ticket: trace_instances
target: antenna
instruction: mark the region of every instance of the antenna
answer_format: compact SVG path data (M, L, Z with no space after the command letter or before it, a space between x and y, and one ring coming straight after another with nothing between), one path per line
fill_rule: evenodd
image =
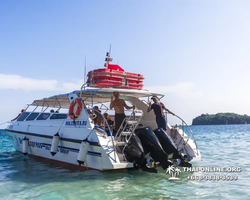
M104 65L105 68L107 68L109 64L109 62L112 62L113 58L110 58L111 50L111 43L110 46L109 52L106 53L105 63L106 62Z
M85 56L85 62L84 75L84 85L86 82L86 54Z
M111 45L110 43L109 55L110 57L111 53Z

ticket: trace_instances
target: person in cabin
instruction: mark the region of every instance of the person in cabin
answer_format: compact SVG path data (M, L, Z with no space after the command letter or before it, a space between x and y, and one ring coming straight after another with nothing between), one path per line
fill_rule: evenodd
M92 119L93 117L93 113L89 110L87 110L87 112L90 118Z
M21 114L26 110L24 109L22 109L20 113L19 112L18 116L11 120L11 122L13 122L19 118Z
M110 109L113 109L114 107L115 113L115 130L118 131L120 126L122 125L123 121L126 117L124 111L124 106L127 109L134 109L135 107L135 105L131 106L128 106L123 99L120 99L119 96L120 95L119 92L113 92L113 96L112 94L111 97Z
M149 103L149 106L147 112L150 112L151 110L155 110L154 111L156 118L156 122L158 126L158 128L162 128L165 132L167 130L166 126L166 122L165 117L163 110L164 109L171 114L174 115L174 113L170 111L166 108L162 102L159 102L159 100L157 96L152 96L152 98L150 99L152 99L154 103L152 105L150 101Z
M103 114L105 119L106 119L107 122L110 127L114 124L114 121L110 119L108 113L105 113ZM105 124L105 131L109 133L109 130L107 124Z
M93 114L95 115L94 122L95 125L101 126L101 125L103 121L103 119L100 113L101 113L101 112L98 107L99 106L95 106L93 107L94 111L93 109Z

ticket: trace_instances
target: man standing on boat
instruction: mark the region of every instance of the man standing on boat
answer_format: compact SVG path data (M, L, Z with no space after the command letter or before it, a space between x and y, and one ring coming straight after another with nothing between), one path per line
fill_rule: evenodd
M164 109L171 114L174 115L174 113L173 113L166 108L163 103L159 102L158 97L156 96L152 96L152 98L151 98L154 102L151 106L151 102L149 102L149 106L147 111L149 112L153 109L156 116L156 122L158 126L158 128L162 128L165 132L166 130L166 123L165 116L163 110Z
M113 109L114 107L115 113L115 130L118 131L120 126L121 126L123 121L126 117L124 111L124 106L127 109L134 109L135 107L135 105L131 106L126 105L125 101L124 100L119 98L119 92L114 92L112 96L111 97L110 109Z

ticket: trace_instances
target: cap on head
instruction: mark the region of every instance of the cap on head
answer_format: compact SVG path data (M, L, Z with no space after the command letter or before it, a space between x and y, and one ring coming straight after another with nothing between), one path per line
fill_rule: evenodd
M157 99L159 98L155 95L154 95L150 98L152 99L156 98Z

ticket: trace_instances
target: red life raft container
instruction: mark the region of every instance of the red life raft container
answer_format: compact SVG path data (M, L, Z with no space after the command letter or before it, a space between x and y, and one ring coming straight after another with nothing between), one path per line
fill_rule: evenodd
M143 75L134 73L126 72L118 65L108 64L108 67L105 69L99 69L93 70L88 72L87 77L87 82L88 86L92 87L107 88L111 87L113 88L134 89L142 89L143 85L143 81L144 79Z

